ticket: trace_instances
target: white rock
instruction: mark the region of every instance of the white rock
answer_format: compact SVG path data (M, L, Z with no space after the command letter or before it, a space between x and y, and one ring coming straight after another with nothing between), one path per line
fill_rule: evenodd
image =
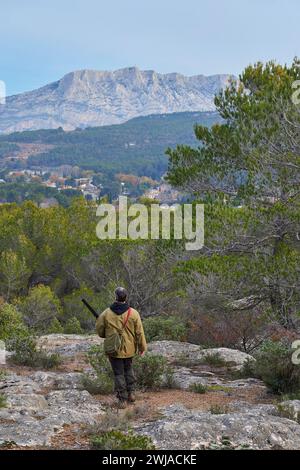
M157 341L150 343L148 349L150 353L162 355L170 361L174 362L182 360L186 362L187 365L195 365L203 363L204 359L210 356L219 356L227 366L232 366L236 369L240 369L247 360L253 361L255 360L252 356L241 351L227 348L216 348L204 349L200 346L185 342L171 341Z
M56 334L50 334L48 335L40 336L37 342L38 346L50 353L58 353L64 356L71 356L77 353L86 352L91 346L95 345L99 345L103 343L103 340L96 335L90 335Z
M198 355L198 359L205 358L211 356L218 355L223 361L229 365L237 366L238 368L242 367L244 363L248 360L252 361L256 360L252 356L244 352L238 350L226 348L211 348L209 349L205 349L201 351Z
M156 341L152 342L148 345L148 349L149 353L154 354L161 355L171 361L182 359L189 359L192 361L196 361L201 350L202 350L201 346L189 343L176 341L165 340L161 341Z
M43 395L35 394L16 394L14 395L8 395L6 399L7 407L16 410L24 410L31 411L48 409L48 403Z
M187 77L176 73L166 74L160 74L153 71L142 71L134 67L108 72L89 70L80 70L66 74L62 79L35 90L6 98L6 104L0 115L0 130L5 133L43 128L53 129L61 126L67 131L78 127L97 126L120 123L134 117L146 115L190 111L210 111L215 110L214 97L221 89L228 85L230 75L215 75L206 77L202 75Z
M150 436L159 449L168 450L179 449L183 450L200 449L218 443L221 447L223 438L228 438L233 448L239 448L248 447L252 449L273 449L300 450L300 425L290 420L269 414L264 410L260 411L256 408L254 412L214 414L195 410L188 410L183 406L174 404L163 410L164 417L154 422L144 424L136 428L139 433Z
M83 389L82 382L82 374L78 372L62 373L64 372L50 372L38 371L33 374L30 377L33 381L39 384L40 386L59 390L62 389Z

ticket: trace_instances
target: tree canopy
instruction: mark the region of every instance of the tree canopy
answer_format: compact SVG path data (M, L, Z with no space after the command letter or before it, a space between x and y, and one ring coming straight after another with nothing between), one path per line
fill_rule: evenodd
M296 58L291 66L282 66L272 62L247 67L237 82L232 82L230 87L215 97L215 105L224 121L211 127L195 126L195 134L200 143L197 149L181 145L167 152L170 157L168 179L173 185L190 192L195 197L206 201L206 245L201 255L196 259L191 260L185 268L192 272L196 271L207 279L209 273L217 278L213 290L230 303L242 297L248 298L248 306L261 307L285 326L293 326L296 315L299 311L300 272L299 259L299 236L300 202L299 198L300 168L300 108L293 103L292 96L294 91L293 84L300 76L300 62Z

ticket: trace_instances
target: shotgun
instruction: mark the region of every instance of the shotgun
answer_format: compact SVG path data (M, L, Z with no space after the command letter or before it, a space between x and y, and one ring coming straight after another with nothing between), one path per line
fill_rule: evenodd
M97 320L98 319L99 315L87 301L83 298L81 300L83 303L89 310L94 316Z

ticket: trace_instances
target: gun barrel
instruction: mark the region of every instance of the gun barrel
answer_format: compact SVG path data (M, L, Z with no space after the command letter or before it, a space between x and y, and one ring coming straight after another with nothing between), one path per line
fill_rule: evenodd
M97 319L99 315L98 314L88 302L83 298L81 300L83 303L89 310L94 316Z

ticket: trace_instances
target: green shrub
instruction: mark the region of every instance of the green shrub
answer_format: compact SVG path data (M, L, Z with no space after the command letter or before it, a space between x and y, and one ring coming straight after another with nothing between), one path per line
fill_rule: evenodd
M176 366L187 367L192 367L200 364L198 359L194 357L190 357L190 356L183 352L178 355L174 361L174 363ZM199 349L200 351L200 346Z
M28 337L24 338L18 338L10 342L10 347L15 353L10 357L10 361L15 364L37 368L49 369L57 367L61 363L61 359L59 354L49 354L42 350L37 348L36 340L32 337Z
M144 356L136 356L133 362L134 372L136 380L136 386L142 390L149 389L156 389L162 386L164 377L168 376L167 380L170 384L172 380L172 372L169 367L165 358L158 355L145 354ZM105 354L102 346L92 346L88 352L88 359L96 374L97 378L93 379L85 375L83 378L83 384L86 389L91 391L90 393L108 394L113 391L114 377L108 358Z
M207 386L207 391L216 392L220 391L223 392L229 393L232 392L232 389L229 387L224 386L220 385L210 385L212 386Z
M0 408L2 408L6 407L6 397L2 394L0 392Z
M79 320L75 317L71 317L67 322L64 329L64 333L69 334L83 334L83 328L82 330Z
M207 450L251 450L250 446L247 444L238 444L232 443L232 442L229 437L225 436L223 436L216 442L217 441L212 441L207 444L202 445L200 449Z
M127 432L123 432L119 430L111 430L99 436L91 436L91 443L93 448L99 450L151 450L155 449L154 445L149 437L135 434L130 430Z
M281 395L282 402L283 401L296 400L300 400L300 390L297 392L289 393Z
M300 392L300 366L292 364L292 355L293 351L290 344L282 341L275 342L273 341L266 341L256 356L256 361L254 367L254 371L256 376L262 379L272 392L279 394Z
M34 364L37 352L36 341L33 337L28 336L25 340L19 340L17 337L9 342L9 349L15 352L9 359L12 363L20 365L27 365L31 366Z
M88 435L92 437L102 435L106 433L114 430L123 431L129 431L129 412L128 408L124 413L119 413L119 410L109 409L101 418L101 419L92 425L87 428Z
M199 383L192 383L194 384L190 384L189 389L192 392L200 394L205 394L207 392L207 388L206 386Z
M90 436L98 436L111 431L117 431L127 432L130 428L130 421L145 417L145 416L149 415L149 407L144 404L140 405L136 405L133 407L127 408L124 412L120 413L118 409L110 409L101 417L99 421L92 425L87 427L87 434Z
M113 392L114 386L112 378L106 373L104 372L99 374L96 378L94 378L86 374L83 374L82 380L82 384L85 390L86 390L93 395L101 394L103 395L110 394Z
M227 365L226 361L221 357L219 353L215 353L211 354L208 354L202 358L200 362L204 364L207 364L214 367L223 367Z
M138 388L145 390L146 389L157 389L161 387L163 382L163 375L167 372L168 368L167 361L163 356L157 355L146 354L143 356L136 356L134 359L134 371Z
M54 318L51 323L47 331L47 334L55 334L64 333L64 329L60 322L57 318Z
M0 305L0 339L6 342L13 338L24 337L28 335L28 330L23 322L21 314L18 311L14 306L10 304L5 303Z
M214 404L215 405L211 405L209 411L213 414L217 414L215 415L222 414L227 414L229 410L227 406L226 405L222 405Z
M243 378L256 377L256 368L255 361L254 361L251 359L247 358L243 364L241 370L236 372L236 378Z
M150 317L145 319L143 323L146 337L148 342L155 341L164 340L185 341L187 334L187 325L183 320L178 317L171 316L169 317Z
M166 369L164 375L164 388L171 389L177 388L176 387L176 383L174 377L174 369L172 366L168 365L167 364Z
M103 299L103 295L97 294L91 289L82 284L81 288L73 291L72 293L67 295L63 297L64 319L69 320L75 317L79 321L80 325L84 332L94 332L95 328L95 320L93 316L87 309L81 301L82 298L86 298L92 306L93 305L100 312L106 308L105 299Z
M28 296L18 300L17 306L23 316L24 321L27 326L38 333L47 333L50 326L55 318L60 318L62 315L62 309L59 298L54 294L49 286L39 285L29 290Z
M4 380L5 379L7 375L7 371L2 369L0 369L0 380Z
M85 375L83 377L83 385L90 393L97 394L109 394L113 392L114 386L114 382L113 373L108 359L104 352L103 346L92 346L89 350L87 354L88 358L90 364L94 370L96 375L95 379L89 376Z
M194 383L190 385L189 390L195 393L203 394L209 392L224 392L228 393L232 392L231 388L220 385L203 385L199 383Z
M52 369L58 367L62 362L61 356L58 353L48 354L43 351L39 350L37 352L36 359L36 363L35 367L41 367L44 369Z
M300 412L295 411L291 405L279 403L277 406L277 410L278 416L286 418L297 422L300 424Z

